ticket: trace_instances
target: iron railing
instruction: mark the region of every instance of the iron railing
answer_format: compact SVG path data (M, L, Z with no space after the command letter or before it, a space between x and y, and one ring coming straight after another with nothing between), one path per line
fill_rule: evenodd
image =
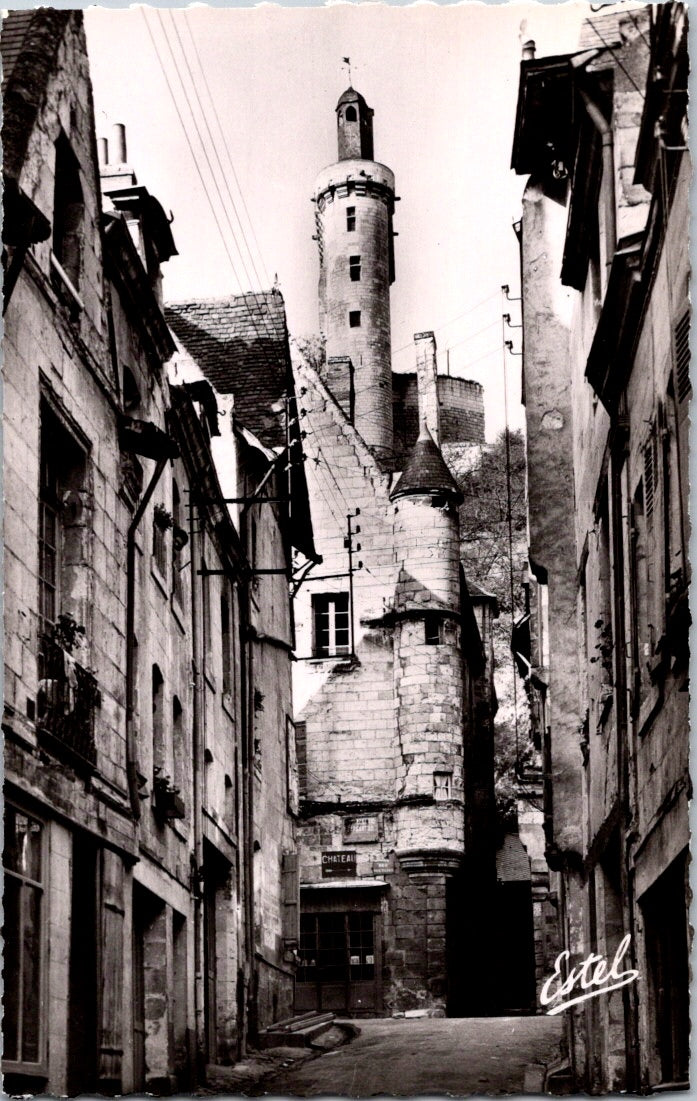
M59 747L69 751L70 755L92 767L96 766L97 757L95 739L95 711L101 701L97 679L49 636L41 636L39 652L39 688L37 698L37 726L41 732L50 736Z

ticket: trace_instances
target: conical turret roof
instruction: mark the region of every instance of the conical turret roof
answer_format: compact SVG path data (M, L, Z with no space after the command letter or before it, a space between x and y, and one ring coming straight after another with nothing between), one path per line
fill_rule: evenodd
M425 422L424 422L407 462L406 466L390 494L391 499L404 496L419 495L436 496L446 494L460 501L462 496L448 467Z
M367 108L367 104L363 96L351 86L349 86L340 97L337 104L337 111L343 104L356 102L366 106Z

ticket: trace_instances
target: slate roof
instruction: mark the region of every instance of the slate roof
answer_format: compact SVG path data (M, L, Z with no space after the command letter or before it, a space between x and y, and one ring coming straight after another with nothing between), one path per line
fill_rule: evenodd
M249 429L267 449L284 448L286 444L286 426L284 396L294 394L294 388L283 298L279 290L220 298L169 303L165 308L165 319L181 344L219 393L233 395L235 416L241 426ZM309 558L317 558L313 540L307 487L303 462L294 462L291 471L290 530L292 543ZM289 426L294 455L300 455L302 448L298 419Z
M34 9L10 11L2 22L2 29L0 33L0 55L2 59L2 82L3 90L11 76L15 64L20 53L23 42L30 23L36 14Z
M503 843L496 856L497 879L502 882L518 882L531 880L530 860L518 834L509 833L505 835Z
M285 445L283 394L292 392L292 377L283 297L278 290L222 298L169 303L165 309L165 316L173 332L219 393L234 393L236 415L268 448Z
M390 494L391 499L403 496L422 494L435 495L446 493L460 499L461 495L456 483L428 429L424 424L409 457L407 464Z
M618 10L613 12L599 14L592 14L584 19L579 35L578 47L582 50L589 49L603 49L606 45L610 47L620 45L622 41L620 29L620 20L626 17L626 12Z

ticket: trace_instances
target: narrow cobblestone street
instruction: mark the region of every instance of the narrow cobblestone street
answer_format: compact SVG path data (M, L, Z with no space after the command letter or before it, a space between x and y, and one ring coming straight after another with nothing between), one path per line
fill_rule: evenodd
M551 1064L558 1057L563 1025L559 1017L509 1017L480 1019L367 1019L356 1023L360 1033L351 1043L264 1082L264 1092L275 1097L339 1096L368 1097L379 1095L407 1096L446 1094L454 1095L540 1092L543 1066Z

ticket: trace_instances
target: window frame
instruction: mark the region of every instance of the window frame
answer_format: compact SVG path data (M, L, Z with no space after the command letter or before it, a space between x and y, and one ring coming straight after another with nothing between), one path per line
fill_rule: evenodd
M345 658L351 655L350 599L348 591L339 592L321 592L312 594L312 656L318 659ZM336 622L337 614L346 616L346 631L347 639L345 647L338 648L336 642L337 629ZM320 644L320 631L318 620L321 615L327 615L328 642L326 648ZM341 607L337 613L337 605L340 601L345 603L345 608ZM324 610L321 606L323 602L327 605Z
M360 254L349 255L349 271L350 281L357 282L361 281L361 258Z
M361 328L361 310L350 310L348 314L349 328Z
M356 206L346 206L346 232L356 232Z

